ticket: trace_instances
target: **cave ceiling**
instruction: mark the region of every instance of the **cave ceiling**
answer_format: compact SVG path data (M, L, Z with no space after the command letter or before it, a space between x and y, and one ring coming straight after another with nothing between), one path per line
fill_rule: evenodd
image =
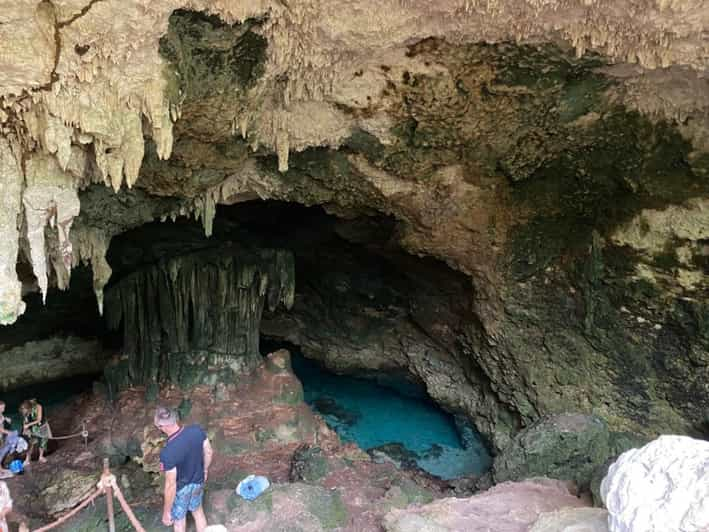
M652 256L674 238L688 241L685 257L703 256L707 236L706 203L709 174L709 10L703 1L450 0L436 3L398 0L374 6L363 2L199 1L15 0L0 2L0 169L3 209L0 227L7 245L0 256L1 322L11 324L22 311L21 291L66 287L71 267L82 261L93 265L97 296L111 274L104 257L111 236L148 221L184 215L199 217L209 234L216 205L264 197L320 205L342 218L383 212L399 220L399 243L411 253L436 256L476 280L480 304L495 312L502 278L522 279L545 267L569 247L588 244L592 228L609 241L633 246L639 255ZM683 220L644 235L638 217L660 218L669 204ZM33 278L16 278L17 259L32 265ZM696 273L687 272L678 289L696 288ZM117 194L96 191L94 184L110 186Z

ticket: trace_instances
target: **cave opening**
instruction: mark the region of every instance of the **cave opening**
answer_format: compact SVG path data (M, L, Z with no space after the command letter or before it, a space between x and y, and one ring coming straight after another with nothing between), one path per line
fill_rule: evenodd
M201 383L213 384L254 368L264 351L285 346L292 352L295 372L304 384L306 401L334 427L344 441L355 441L374 456L425 470L444 479L482 473L491 465L487 442L477 431L474 416L465 407L465 386L472 386L466 373L465 353L453 332L470 311L460 294L471 288L467 278L434 259L414 257L399 247L396 222L385 216L346 218L330 215L323 208L283 202L256 200L217 208L211 237L206 237L202 223L185 218L147 223L113 238L106 256L113 273L104 291L104 317L96 311L90 268L75 269L68 292L50 290L46 307L39 296L30 298L27 314L11 327L3 328L3 343L43 339L49 342L47 358L64 359L72 349L77 357L43 382L57 382L69 375L89 383L97 368L89 371L81 358L92 358L104 373L109 395L133 385L176 384L186 389ZM365 422L346 427L336 415L343 404L370 412L388 412L389 420L356 412ZM417 408L421 416L399 426ZM347 393L334 399L331 392L338 388ZM87 388L70 385L78 394ZM239 287L230 293L227 284Z

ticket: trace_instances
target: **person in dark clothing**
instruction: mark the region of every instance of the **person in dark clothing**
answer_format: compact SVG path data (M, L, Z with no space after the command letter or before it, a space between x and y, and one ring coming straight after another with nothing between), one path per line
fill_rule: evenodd
M189 511L194 518L197 532L204 532L207 526L206 518L202 506L203 491L213 453L210 443L203 429L199 425L181 426L178 422L177 414L174 410L164 407L157 407L154 419L155 426L169 438L160 455L160 468L165 474L164 504L162 522L167 526L173 525L175 532L184 532L186 528L186 516Z

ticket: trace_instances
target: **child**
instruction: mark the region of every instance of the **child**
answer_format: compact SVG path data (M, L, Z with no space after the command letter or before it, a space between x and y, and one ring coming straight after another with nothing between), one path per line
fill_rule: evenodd
M46 422L43 418L43 412L42 405L37 402L36 399L22 401L19 409L20 413L23 417L23 426L22 435L29 439L30 443L24 465L29 466L31 456L35 446L39 446L39 462L44 464L48 460L43 456L47 448L48 439L47 435L42 426Z

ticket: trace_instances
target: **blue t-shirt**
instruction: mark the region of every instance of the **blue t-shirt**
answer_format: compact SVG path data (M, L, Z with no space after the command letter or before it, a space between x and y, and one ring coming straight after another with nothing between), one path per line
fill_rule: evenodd
M203 429L198 425L192 425L181 428L169 438L167 443L160 453L160 463L161 471L168 471L177 467L177 491L188 484L202 484L204 480L204 467L203 444L207 437Z

